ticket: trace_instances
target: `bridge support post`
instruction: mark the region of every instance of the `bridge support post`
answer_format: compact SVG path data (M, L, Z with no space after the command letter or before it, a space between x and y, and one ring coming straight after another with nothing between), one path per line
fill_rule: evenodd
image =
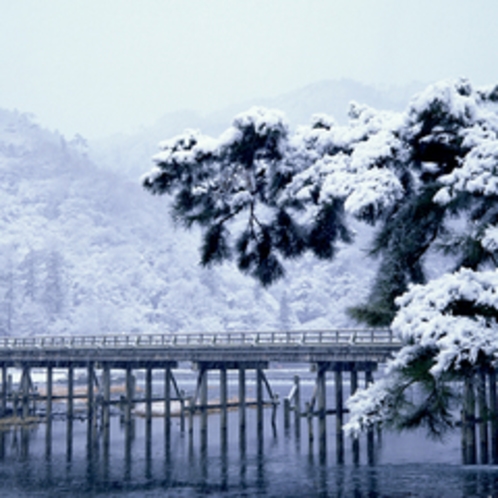
M186 408L185 401L186 403L185 393L182 389L180 392L181 393L180 402L180 431L182 435L185 433L185 414Z
M6 454L5 447L6 449L5 433L4 431L0 431L0 461L4 461Z
M110 432L110 412L111 390L110 386L111 382L111 375L109 363L104 363L102 375L103 393L102 418L103 432L103 442L104 464L104 472L108 476L109 468Z
M165 368L164 375L164 431L167 445L169 445L169 442L171 430L171 374L171 370L169 366Z
M150 478L149 474L151 465L152 455L152 376L153 372L151 367L147 366L145 374L146 374L145 397L146 397L145 430L145 436L146 474L147 478Z
M201 442L201 449L207 447L208 423L208 369L202 366L199 373L200 389L199 396L200 394L201 416L200 424Z
M263 419L264 421L263 414L263 371L259 366L256 370L256 387L257 409L257 428L258 442L262 438L263 432Z
M475 405L476 405L473 376L467 376L464 381L463 419L462 421L463 439L464 464L472 465L477 463L476 438L475 415Z
M317 391L318 425L318 435L319 453L320 461L324 462L326 459L327 444L326 437L327 439L326 428L326 370L327 372L326 366L318 363L317 374Z
M21 398L22 414L22 418L24 419L28 418L29 414L29 394L31 381L30 374L30 369L28 365L24 365L22 369L21 386Z
M188 408L188 429L189 441L192 442L193 440L193 421L194 409L195 401L193 397L189 397L187 400Z
M344 464L344 445L343 422L343 384L342 371L340 365L337 365L334 373L335 379L336 417L336 442L337 464Z
M353 461L354 465L359 465L360 461L360 452L359 437L353 437L352 442L352 447ZM358 373L354 366L351 371L350 382L350 390L351 396L355 394L358 388Z
M124 478L125 482L129 482L131 478L132 466L133 459L132 458L132 452L134 437L134 427L133 420L129 419L124 428L125 438L124 473ZM128 411L128 408L125 410Z
M110 412L111 390L111 377L110 366L106 362L103 366L102 380L103 388L103 396L102 417L104 429L110 425Z
M283 410L284 430L287 436L288 433L290 428L290 399L286 396L283 400Z
M297 374L294 378L294 413L295 435L296 439L300 439L301 431L301 412L300 379Z
M488 411L486 399L486 373L482 370L477 373L477 399L479 419L479 442L480 464L488 464L489 460L489 450L488 427Z
M488 379L489 389L489 413L491 424L491 463L494 465L498 464L498 411L497 400L496 377L496 372L493 368L489 373Z
M53 384L53 369L51 365L48 365L46 372L47 377L46 380L46 456L48 459L51 455L52 441L52 406Z
M93 362L89 362L87 369L87 411L88 419L90 422L93 418L94 410L94 366Z
M375 463L374 440L374 430L371 426L367 430L367 455L368 462L371 466ZM371 369L367 368L365 372L365 387L367 387L374 382L373 373Z
M151 424L152 414L152 368L147 366L145 374L145 405L146 411L145 409L146 426L149 426Z
M73 437L73 427L74 405L74 368L72 364L68 367L67 378L67 416L66 439L66 458L69 463L72 459Z
M67 414L68 420L72 420L73 416L74 398L74 368L71 364L68 368L67 377Z
M313 448L313 441L314 437L313 430L313 417L311 404L307 401L305 404L306 417L308 430L308 437L309 451L311 455Z
M241 469L241 473L245 476L246 443L247 443L246 438L246 373L245 366L239 365L239 442L240 458L244 463Z
M246 374L244 366L239 366L239 424L240 432L245 434L246 424Z
M228 424L227 419L227 401L228 397L227 382L227 370L225 366L221 366L220 371L220 409L221 407L220 416L220 433L222 441L222 447L224 447L223 443L224 439L226 442Z
M7 383L8 375L8 370L6 364L2 365L2 391L0 409L0 417L4 417L6 415L7 411L7 407L8 385L8 381Z
M134 379L132 370L130 365L126 365L126 395L125 418L125 423L130 424L132 420L131 419L132 408L134 396Z
M46 371L47 378L46 379L46 417L47 423L51 421L52 417L52 408L53 386L53 369L51 365L48 365Z

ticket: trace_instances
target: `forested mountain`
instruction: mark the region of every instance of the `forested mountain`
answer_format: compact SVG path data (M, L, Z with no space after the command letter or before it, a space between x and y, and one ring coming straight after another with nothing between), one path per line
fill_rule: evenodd
M59 133L46 130L28 115L14 111L0 110L0 228L2 235L0 261L0 334L5 335L159 332L199 330L243 330L323 328L351 325L344 309L365 298L374 271L371 261L364 261L369 232L362 227L354 245L341 249L334 262L319 262L309 256L289 266L286 279L267 291L229 266L207 270L198 267L197 235L178 230L170 223L166 199L153 197L143 191L137 176L148 169L158 141L189 127L201 127L207 132L226 127L233 115L223 121L221 114L211 119L199 117L194 113L178 114L173 120L168 117L152 130L144 130L135 137L117 138L100 144L92 155L85 140L78 136L69 141Z

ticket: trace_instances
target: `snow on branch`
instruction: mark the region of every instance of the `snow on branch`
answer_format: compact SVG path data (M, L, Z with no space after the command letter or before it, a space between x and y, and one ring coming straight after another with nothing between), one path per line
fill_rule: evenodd
M422 348L434 350L434 364L431 368L431 372L435 377L449 370L457 371L474 366L479 362L494 363L498 349L498 270L478 272L465 268L453 274L448 274L425 285L412 286L407 293L396 300L399 310L392 324L393 331L407 344L415 344ZM403 349L392 365L402 367L405 361Z
M340 126L330 117L322 114L313 116L310 124L291 131L281 111L255 107L236 116L226 131L214 139L191 129L160 144L161 151L153 157L155 166L142 180L144 186L153 194L169 194L173 199L173 215L187 226L198 224L208 233L220 235L210 240L227 245L218 255L241 254L239 267L247 272L246 261L257 261L260 269L279 252L281 258L295 258L309 250L319 257L333 258L336 241L350 242L351 238L345 221L348 214L371 224L383 225L381 250L401 246L395 239L402 233L410 234L403 243L412 247L399 252L403 257L410 252L414 256L404 275L394 272L404 283L398 290L403 293L409 281L424 282L421 258L439 243L452 246L450 217L462 214L469 223L467 234L471 244L458 246L460 263L475 268L498 257L496 229L498 222L494 204L498 196L498 101L496 89L476 90L465 80L437 82L413 98L405 111L400 113L380 111L355 103L351 104L348 125ZM386 292L390 303L383 303L385 309L393 310L394 294ZM278 263L270 267L279 269L276 275L283 275L283 267ZM204 247L215 249L215 244L204 241ZM285 248L288 241L292 241L291 251ZM425 238L418 235L423 232L430 234ZM400 230L404 225L412 230Z
M387 364L385 378L352 396L347 404L350 410L350 419L344 428L348 433L355 434L367 427L377 423L392 424L399 419L408 405L403 401L403 391L417 382L430 386L430 397L436 398L444 388L444 379L465 376L475 368L495 365L498 358L498 270L477 272L467 269L462 269L454 274L448 274L425 285L414 285L396 301L399 310L392 324L392 330L402 341L404 345ZM449 415L445 412L441 417L448 417L449 424ZM426 417L431 416L427 410Z

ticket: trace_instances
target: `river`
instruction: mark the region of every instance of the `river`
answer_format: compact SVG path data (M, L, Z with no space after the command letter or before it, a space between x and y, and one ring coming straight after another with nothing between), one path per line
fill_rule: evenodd
M63 416L56 414L50 426L40 423L24 427L4 426L0 431L0 491L2 498L25 497L153 497L158 496L211 497L311 497L315 496L368 497L498 497L498 466L461 466L460 433L451 434L445 441L430 441L419 431L400 435L384 432L380 436L376 433L373 458L368 459L365 438L360 439L360 463L354 463L351 441L346 440L344 464L337 464L333 416L329 417L326 455L319 456L316 437L310 446L306 421L302 418L299 436L292 425L289 431L284 430L281 406L278 413L276 432L271 425L271 408L266 408L262 438L256 436L256 409L247 409L246 431L240 431L238 411L229 411L227 439L221 438L219 413L208 414L208 434L201 434L199 416L195 416L192 436L186 431L181 434L179 418L173 418L169 438L165 432L163 418L157 417L148 425L143 417L134 417L131 425L124 424L119 414L112 416L109 439L104 438L100 421L95 425L84 418L74 420L69 424ZM268 372L269 383L282 397L289 393L296 370L281 369ZM313 384L313 375L304 368L299 370L304 400L309 398ZM185 369L177 374L177 382L188 391L195 385L195 376ZM216 380L210 380L210 397L216 397ZM248 377L248 396L254 391L254 382ZM161 392L161 379L156 379L154 389ZM235 391L235 379L229 377L229 386Z

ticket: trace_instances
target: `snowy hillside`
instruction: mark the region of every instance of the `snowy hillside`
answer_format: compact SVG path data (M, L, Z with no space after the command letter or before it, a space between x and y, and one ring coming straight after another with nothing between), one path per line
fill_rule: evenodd
M344 309L365 297L372 271L367 265L361 266L368 233L361 230L358 244L342 251L334 263L318 263L312 258L305 258L288 269L288 276L283 282L267 291L229 267L205 270L198 267L197 236L173 228L169 220L167 201L144 192L136 179L130 180L129 171L118 174L119 165L129 164L130 157L117 157L118 148L107 148L106 157L115 160L114 171L99 166L90 159L87 145L81 137L68 141L58 133L48 131L33 122L29 115L0 110L0 229L2 233L0 263L0 334L7 335L154 332L201 330L233 330L321 328L350 325ZM164 125L162 135L152 138L154 145L150 147L130 137L126 151L134 151L136 171L147 171L157 141L174 131ZM191 115L185 115L183 124L192 126Z

